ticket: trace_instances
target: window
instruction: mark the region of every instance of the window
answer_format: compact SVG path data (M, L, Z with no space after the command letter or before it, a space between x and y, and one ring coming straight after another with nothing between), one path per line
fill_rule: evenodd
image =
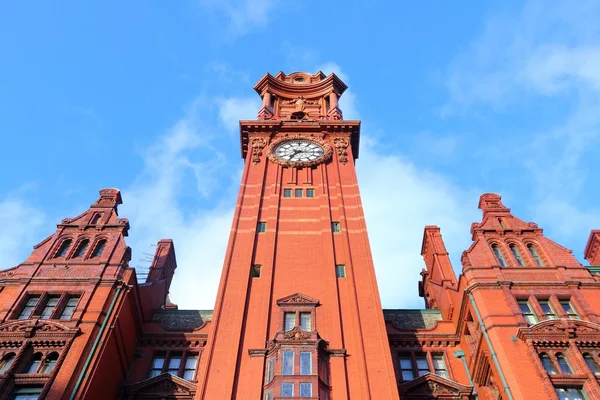
M549 374L553 375L558 373L556 368L550 357L550 356L545 353L541 353L543 354L540 354L540 359L544 368L548 374Z
M4 355L0 361L0 374L2 374L6 373L11 366L15 358L15 353L9 353Z
M96 245L92 253L91 258L100 257L102 254L106 245L106 241L105 239L101 239Z
M292 351L286 351L282 352L282 375L294 375L294 352Z
M37 373L38 370L40 366L42 358L42 353L38 352L34 353L29 362L25 371L24 372L28 374L32 374Z
M51 373L55 366L58 359L58 353L54 352L51 352L45 359L39 371L40 374L47 374Z
M50 319L50 318L54 312L58 303L60 297L58 296L50 296L47 300L42 312L40 316L41 319Z
M291 198L292 196L292 189L284 189L283 193L283 197L287 198Z
M400 367L402 379L404 381L409 381L415 379L414 373L413 370L411 356L409 355L403 355L405 356L400 356Z
M340 222L332 222L332 231L333 233L337 233L341 232L341 229Z
M528 302L529 301L519 301L518 303L521 311L523 314L523 316L527 323L531 325L537 323L538 321L537 317L533 312Z
M567 318L580 319L579 315L577 314L569 300L561 300L560 303L562 307L563 311Z
M299 198L303 197L303 189L295 189L295 197Z
M557 317L556 313L552 307L552 306L549 301L550 300L543 300L539 301L540 306L546 317L546 319L556 319Z
M506 229L506 226L501 218L498 218L499 224L501 225L502 229Z
M306 197L309 198L314 198L315 193L314 189L306 189Z
M335 269L337 278L346 278L346 274L345 265L336 265Z
M555 389L556 393L558 396L559 400L587 400L583 390L579 388L567 387L559 387Z
M268 384L272 382L274 378L276 359L273 357L274 358L270 358L267 362L265 378L265 384Z
M586 353L583 354L586 363L588 367L591 371L596 376L600 375L600 368L598 364L592 354Z
M296 325L296 313L294 312L285 312L284 315L284 331L291 331Z
M151 368L149 372L148 378L151 378L160 375L164 366L165 360L165 355L161 354L162 355L155 355L152 360Z
M311 313L309 312L301 312L300 315L300 325L302 329L306 331L310 331L312 330L311 321Z
M261 265L256 264L251 267L251 277L254 278L260 278L261 272Z
M84 240L80 242L77 248L73 257L74 258L82 257L84 254L89 244L89 240L88 239L84 239Z
M70 320L74 312L79 301L79 296L73 295L74 296L69 296L65 306L62 311L60 318L62 320Z
M425 354L419 354L415 356L415 357L418 375L419 377L425 375L430 372L429 366L427 362L427 359Z
M61 244L55 256L56 257L62 257L66 256L67 253L73 240L70 239L65 239Z
M266 232L267 223L265 222L258 222L257 227L257 231L258 233L262 233Z
M516 245L512 244L509 246L511 251L519 266L524 267L525 265L525 263L523 259L519 250Z
M172 375L179 375L179 371L181 364L181 355L182 354L178 353L176 354L172 354L169 359L168 367L167 372Z
M17 387L12 391L11 395L10 400L34 400L38 399L43 387L35 386L31 386L29 387Z
M443 354L433 354L432 356L432 360L434 371L435 374L439 376L444 378L449 379L449 377L446 366Z
M294 387L293 383L292 383L285 382L281 384L281 397L292 397L294 394Z
M100 220L102 216L102 214L95 214L90 223L90 224L94 225L98 223Z
M197 354L191 354L187 356L185 363L183 375L183 378L187 380L194 380L197 366L198 356Z
M572 371L566 359L562 354L558 353L556 357L561 373L566 374L572 374Z
M319 363L319 375L324 383L329 384L329 379L328 381L329 376L328 371L328 364L326 360L320 358Z
M18 318L20 320L27 319L30 317L34 310L36 305L40 298L39 294L38 296L30 296L22 310Z
M544 267L545 265L539 254L537 250L534 246L533 244L528 244L527 247L534 260L539 267Z
M300 397L312 397L312 383L300 383Z
M271 390L267 390L269 391L265 392L265 400L273 400L273 391Z
M498 245L494 244L493 243L492 248L493 252L501 267L506 267L507 265L506 261Z
M311 375L312 373L312 353L310 352L300 352L300 375Z

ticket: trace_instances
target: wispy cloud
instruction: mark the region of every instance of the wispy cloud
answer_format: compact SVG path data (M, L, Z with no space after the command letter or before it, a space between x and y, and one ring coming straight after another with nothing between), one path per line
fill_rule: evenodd
M228 22L227 33L228 37L236 37L244 35L254 29L258 29L266 27L270 19L273 12L279 4L279 0L201 0L200 4L206 8L219 14L227 18Z
M220 121L227 130L231 132L237 132L239 128L239 121L245 119L255 119L261 104L260 97L258 95L251 97L232 97L219 100L219 115Z

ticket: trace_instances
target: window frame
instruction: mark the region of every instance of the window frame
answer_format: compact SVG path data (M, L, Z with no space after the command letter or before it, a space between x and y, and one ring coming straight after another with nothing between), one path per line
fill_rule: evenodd
M263 221L258 221L257 223L256 232L259 233L265 233L267 229L267 222Z
M307 188L306 191L306 198L315 198L315 189L313 188Z
M286 198L292 198L293 196L292 197L293 192L291 188L284 188L283 191L283 197Z
M539 323L539 319L533 307L532 306L530 299L517 299L518 306L522 316L527 324L529 325L533 325ZM523 306L526 306L529 311L528 313L524 313ZM534 322L529 321L530 317Z
M294 198L303 198L304 196L304 189L300 188L295 188L294 191Z
M451 370L449 365L446 361L447 357L443 350L432 349L426 350L420 349L416 349L411 351L402 351L397 354L398 360L398 365L400 373L400 382L406 382L411 381L427 374L427 373L451 380L452 378ZM441 357L445 369L437 368L434 362L434 357ZM438 375L438 370L446 372L446 376ZM405 373L410 373L411 379L406 379ZM426 373L423 363L422 365L423 359L427 366L427 371ZM403 361L410 363L410 369L407 365L403 365ZM421 365L419 365L419 361L421 361Z
M345 279L347 276L346 268L345 264L336 264L335 266L335 270L336 278L339 279Z
M494 242L490 244L490 245L492 252L498 264L501 268L505 268L509 267L509 265L503 251L502 250L499 243Z
M195 381L198 366L200 359L200 355L198 352L190 351L184 349L162 350L163 349L153 352L147 374L147 380L165 373L170 373L170 374L189 381ZM171 360L179 357L179 362L176 375L168 371L175 371L175 368L170 368ZM187 362L189 358L196 358L195 367L193 370L187 367ZM154 360L161 359L163 360L161 368L154 368ZM195 379L186 379L185 375L187 371L191 371ZM152 375L152 371L157 371L157 375Z
M251 267L250 275L251 277L256 279L261 277L261 271L262 267L261 264L253 264Z
M341 225L339 221L332 221L331 224L332 233L340 233L341 231Z

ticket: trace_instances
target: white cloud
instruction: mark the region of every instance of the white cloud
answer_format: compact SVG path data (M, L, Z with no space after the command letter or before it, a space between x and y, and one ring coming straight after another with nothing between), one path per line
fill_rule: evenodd
M37 243L44 238L42 230L46 219L44 213L36 208L30 205L24 200L18 196L10 196L0 200L0 270L13 267L24 261L32 249L32 245Z
M251 120L255 119L261 105L260 97L257 95L252 97L234 97L223 99L219 101L219 117L221 122L229 132L237 132L239 129L239 120Z
M256 28L264 28L268 23L273 11L277 6L279 2L278 0L201 0L200 4L207 8L217 11L225 16L229 20L228 31L229 36L241 36Z
M352 120L353 119L360 119L357 107L357 101L356 96L353 91L349 88L342 95L339 102L339 106L342 111L344 119ZM336 62L328 62L321 65L315 70L320 71L327 75L332 73L336 74L346 85L350 86L348 76L342 72L341 68Z

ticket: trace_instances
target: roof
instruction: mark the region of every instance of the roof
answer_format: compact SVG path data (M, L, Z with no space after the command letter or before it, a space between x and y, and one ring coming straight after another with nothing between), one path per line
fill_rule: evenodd
M153 321L160 322L162 328L168 330L189 331L194 330L199 328L212 319L213 310L161 310L155 312L153 316Z
M430 329L434 327L437 322L442 320L441 310L436 309L383 309L385 322L391 322L394 327L401 330L407 330Z

